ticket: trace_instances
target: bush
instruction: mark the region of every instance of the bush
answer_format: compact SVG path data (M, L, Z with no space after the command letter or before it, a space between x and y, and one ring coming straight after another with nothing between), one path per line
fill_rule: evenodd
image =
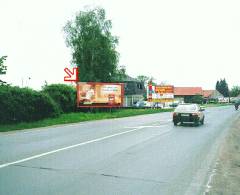
M47 85L43 87L43 92L47 94L56 102L59 107L60 110L65 113L72 112L74 112L76 109L76 89L73 87L68 85L62 84L54 84L50 85Z
M201 95L198 95L194 96L187 96L184 98L184 102L187 103L193 103L202 104L204 99L203 98Z
M6 123L21 122L26 121L26 122L38 120L49 117L57 117L60 113L58 107L50 97L44 93L38 92L28 88L23 88L8 86L0 86L0 123Z

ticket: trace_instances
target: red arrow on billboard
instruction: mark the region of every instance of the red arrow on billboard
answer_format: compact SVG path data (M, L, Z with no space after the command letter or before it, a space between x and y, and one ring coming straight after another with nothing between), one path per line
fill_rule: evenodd
M79 78L78 80L78 67L77 69L76 67L72 69L72 72L69 68L65 68L64 71L65 72L67 76L64 77L64 81L71 81L78 82Z

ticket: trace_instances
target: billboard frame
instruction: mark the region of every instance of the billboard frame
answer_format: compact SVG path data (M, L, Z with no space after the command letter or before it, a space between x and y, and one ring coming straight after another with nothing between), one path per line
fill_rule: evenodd
M115 83L105 82L77 82L76 85L77 95L76 99L77 98L76 102L77 106L77 108L119 108L123 107L124 95L124 83L120 83L114 82ZM121 93L122 91L121 100L121 104L119 105L79 105L79 94L78 92L80 91L78 83L80 83L92 84L97 85L95 84L108 85L117 85L117 86L121 85Z

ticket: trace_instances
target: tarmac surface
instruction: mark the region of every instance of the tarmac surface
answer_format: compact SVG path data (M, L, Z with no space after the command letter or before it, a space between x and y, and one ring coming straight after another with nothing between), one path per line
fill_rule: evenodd
M216 152L230 125L239 114L234 109L232 105L227 107L208 108L205 112L205 124L197 127L187 126L174 126L172 122L172 113L162 113L115 119L80 123L55 127L51 127L5 133L0 133L0 195L48 195L80 195L102 195L128 195L191 194L200 194L204 192L216 157Z

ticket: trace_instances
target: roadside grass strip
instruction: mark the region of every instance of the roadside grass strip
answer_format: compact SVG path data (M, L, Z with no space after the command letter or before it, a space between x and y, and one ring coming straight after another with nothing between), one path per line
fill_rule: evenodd
M87 121L89 121L107 119L118 118L134 116L147 114L151 114L165 112L170 112L174 110L170 108L171 109L122 109L114 110L107 112L108 111L103 112L89 113L78 112L74 113L62 114L60 117L56 118L50 118L38 121L32 122L25 122L14 124L0 124L0 132L6 132L15 130L30 129L34 128L51 126L56 125L75 123Z

